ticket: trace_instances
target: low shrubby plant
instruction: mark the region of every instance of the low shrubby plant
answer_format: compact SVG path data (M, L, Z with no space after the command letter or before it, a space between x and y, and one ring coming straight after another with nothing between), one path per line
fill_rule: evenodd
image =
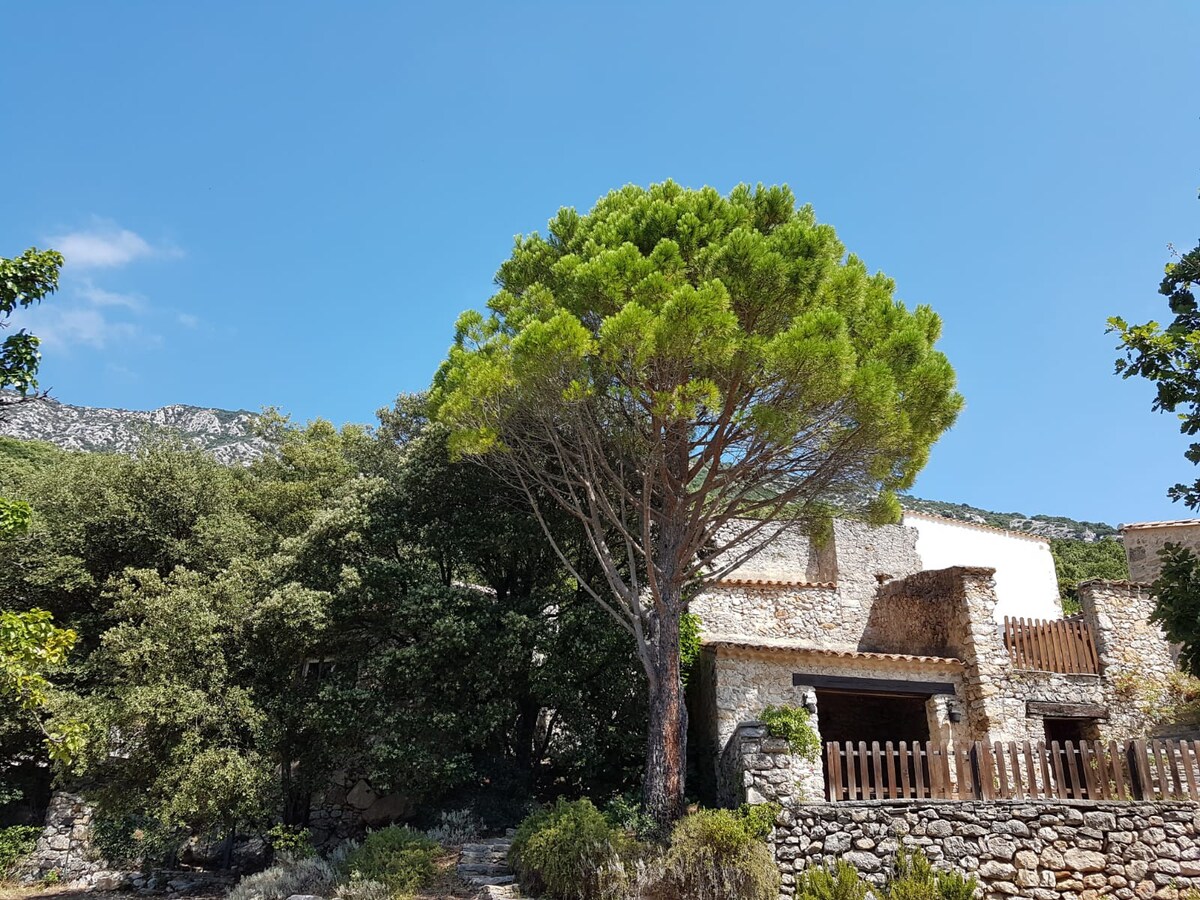
M404 826L391 826L378 830L369 832L359 845L349 850L342 864L351 881L356 880L382 883L395 894L412 892L431 881L436 874L436 860L442 851L440 845L420 832Z
M444 811L440 813L438 825L424 831L427 837L444 846L459 846L478 840L483 831L483 823L471 809L461 809L454 811Z
M7 878L17 863L34 850L38 836L41 832L40 827L16 825L0 829L0 880Z
M923 852L901 849L897 853L892 871L884 887L884 894L888 900L970 900L976 893L979 885L976 876L967 877L955 871L935 869Z
M779 876L776 864L760 834L762 829L759 820L727 810L701 810L685 817L676 826L671 836L671 843L664 860L661 886L653 894L663 900L775 900L779 893Z
M613 825L588 799L574 801L559 800L556 805L531 814L518 828L510 852L510 861L524 889L536 895L558 900L621 900L625 895L639 848L637 841L627 832Z
M325 860L314 857L295 862L273 866L261 872L244 877L227 895L226 900L284 900L293 894L331 896L337 881L337 873L333 866Z
M393 890L384 883L352 875L348 882L338 886L335 895L339 900L393 900L394 894Z
M869 885L862 879L854 866L842 860L838 860L830 866L816 866L804 870L796 876L795 895L796 900L866 900L870 889Z

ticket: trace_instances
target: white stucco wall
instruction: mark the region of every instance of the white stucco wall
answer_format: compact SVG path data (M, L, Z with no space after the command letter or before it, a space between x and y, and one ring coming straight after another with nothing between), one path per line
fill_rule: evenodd
M1045 619L1062 618L1055 572L1048 542L1040 538L973 526L951 520L905 512L903 524L918 531L916 549L925 570L935 570L958 565L995 568L997 604L994 612L998 623L1006 616Z

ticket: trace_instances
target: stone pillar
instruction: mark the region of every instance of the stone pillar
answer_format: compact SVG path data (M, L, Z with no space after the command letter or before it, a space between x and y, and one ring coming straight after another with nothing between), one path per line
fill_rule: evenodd
M1155 605L1147 586L1136 582L1092 580L1080 584L1078 590L1084 620L1091 629L1099 660L1103 693L1109 709L1109 718L1100 731L1102 738L1108 740L1124 740L1144 735L1152 723L1144 708L1153 705L1153 700L1164 696L1178 668L1170 644L1158 625L1149 620Z
M94 850L91 839L92 808L79 795L57 790L51 797L46 812L44 829L31 856L18 866L16 874L21 883L34 883L53 871L64 882L71 882L105 869L107 865Z
M1010 734L1014 714L1023 719L1023 704L1011 702L1013 698L1007 696L1006 686L1012 665L994 616L997 600L995 592L994 569L970 567L956 567L943 571L954 576L955 584L951 596L958 607L954 641L958 655L964 662L963 696L966 728L957 737L973 740L1018 740L1018 734Z
M821 802L824 798L824 778L821 759L810 761L793 754L786 740L771 737L763 723L748 722L741 725L727 746L722 765L720 800L723 806L733 807L741 804Z

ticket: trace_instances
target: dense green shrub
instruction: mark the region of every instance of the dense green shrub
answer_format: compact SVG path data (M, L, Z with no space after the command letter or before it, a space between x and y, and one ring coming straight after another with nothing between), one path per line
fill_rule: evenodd
M35 826L17 826L0 828L0 880L8 875L17 862L33 851L36 841L41 829Z
M395 893L411 892L430 882L436 874L435 860L442 850L438 844L418 831L402 826L393 826L368 833L362 843L347 854L344 865L352 879L378 882L386 885Z
M656 822L646 811L639 798L633 794L624 794L612 798L604 809L604 814L610 825L644 841L654 834L658 827Z
M510 853L510 861L524 889L538 895L560 900L620 900L629 882L628 871L637 853L638 845L626 832L611 825L604 815L587 799L570 802L561 800L553 807L536 812L525 820L517 830Z
M184 839L177 831L165 827L155 819L140 815L110 815L101 810L92 822L92 840L101 857L111 865L119 868L154 867L162 865L176 855Z
M831 866L816 866L804 870L796 876L795 893L796 900L865 900L869 892L869 886L860 876L854 866L839 859Z
M737 812L749 834L759 840L766 841L770 836L782 808L778 803L769 802L758 804L743 804Z
M897 852L893 869L883 890L887 900L971 900L978 888L978 882L975 876L966 877L956 871L936 870L921 851L910 851L902 848Z
M657 892L665 900L775 900L779 893L779 873L771 854L764 842L755 835L755 822L728 810L704 810L685 817L674 829L666 858L661 891Z
M787 740L792 753L810 761L816 760L820 752L820 739L810 721L810 713L804 707L790 706L768 706L763 711L760 718L771 736Z
M311 832L306 828L299 828L278 823L265 834L276 859L285 862L295 862L315 856L316 852L311 840Z

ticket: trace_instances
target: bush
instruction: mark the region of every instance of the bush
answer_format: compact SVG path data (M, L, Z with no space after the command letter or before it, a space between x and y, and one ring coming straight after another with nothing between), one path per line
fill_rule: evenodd
M381 882L361 878L353 875L348 882L338 887L335 896L341 900L393 900L393 890Z
M362 843L347 853L344 864L352 879L383 883L394 893L405 893L414 891L431 881L436 873L435 860L441 852L440 845L419 832L403 826L391 826L367 834Z
M771 854L764 842L756 835L754 822L727 810L704 810L685 817L674 829L670 848L666 856L661 896L670 900L776 900L779 894L779 874Z
M266 837L276 857L283 862L295 862L315 856L316 852L311 841L311 835L308 829L278 824L267 832Z
M770 802L755 805L744 804L739 808L738 813L748 833L757 840L766 841L770 836L782 808L778 803Z
M35 826L13 826L0 829L0 879L7 877L18 862L34 850L37 839L42 829Z
M788 706L767 706L759 717L771 736L787 740L792 753L810 761L815 761L820 755L820 740L810 721L810 713L804 707Z
M865 900L869 892L869 886L859 875L858 871L851 864L839 860L830 867L814 867L806 869L796 876L795 895L796 900Z
M95 848L103 859L110 865L118 868L155 867L174 857L178 852L183 839L179 833L144 815L126 815L120 816L106 815L101 811L94 819L92 825L92 836Z
M893 870L883 890L887 900L970 900L979 888L976 876L966 877L957 872L935 869L924 854L919 851L909 851L902 848L897 852Z
M483 831L483 823L469 808L455 811L444 811L440 813L439 824L425 831L427 837L444 846L460 846L477 840Z
M612 826L589 800L570 801L561 800L553 807L539 811L528 817L517 830L510 853L510 861L524 889L557 900L620 900L629 882L628 866L636 855L637 844L627 833Z
M644 809L639 799L635 795L626 794L616 796L605 806L604 815L610 825L640 839L648 839L657 830L657 823Z
M259 873L244 877L230 892L224 900L284 900L294 894L328 896L332 895L336 880L336 872L330 864L318 858L311 858L292 864L274 866Z

